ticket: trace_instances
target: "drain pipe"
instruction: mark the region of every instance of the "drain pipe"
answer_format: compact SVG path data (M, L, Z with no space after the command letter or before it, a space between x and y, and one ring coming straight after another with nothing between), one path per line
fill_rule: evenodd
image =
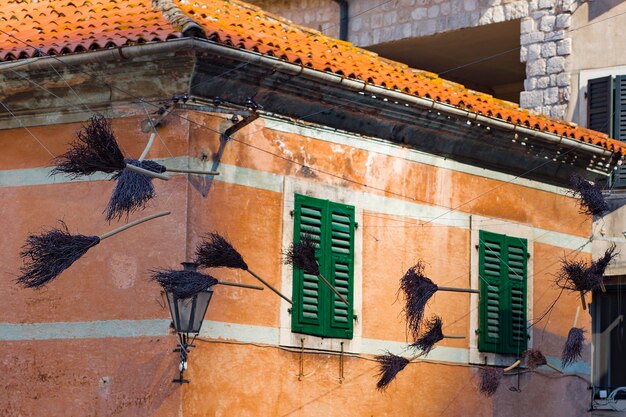
M333 0L339 4L340 10L340 24L339 39L347 42L348 32L348 25L349 21L348 17L349 9L349 5L348 0Z

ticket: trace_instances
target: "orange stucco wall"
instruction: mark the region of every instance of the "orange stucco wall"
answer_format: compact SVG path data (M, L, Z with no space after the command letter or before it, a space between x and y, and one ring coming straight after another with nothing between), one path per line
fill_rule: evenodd
M175 268L179 262L190 259L203 234L214 230L226 236L243 255L250 268L280 289L284 278L282 261L283 237L291 226L283 221L285 201L294 197L284 194L282 186L272 190L250 184L263 174L275 174L276 179L327 185L406 202L445 208L460 206L457 212L491 218L495 222L539 228L581 237L589 236L592 222L579 214L573 198L523 186L415 162L409 158L412 151L398 147L393 156L267 128L261 118L235 135L224 147L221 165L247 171L213 179L175 175L169 182L155 181L157 196L144 213L169 209L173 213L102 242L42 291L22 289L13 284L21 263L18 253L26 235L64 220L72 231L96 235L111 228L101 213L114 185L106 181L46 184L15 187L3 186L1 173L19 169L25 172L52 165L49 156L24 129L0 130L0 223L3 227L0 242L0 295L3 300L0 324L168 320L157 285L148 281L148 269L158 267ZM332 416L437 415L468 416L584 415L588 396L585 383L576 377L551 378L536 373L519 376L520 393L506 388L518 385L517 377L506 377L494 399L483 398L476 392L476 368L465 363L422 362L409 365L383 395L375 390L377 365L371 352L344 358L345 380L338 382L339 356L325 353L304 353L304 376L299 381L300 355L291 348L258 342L252 330L245 340L218 340L206 334L190 355L188 375L192 383L181 387L168 382L178 371L174 337L165 332L160 336L86 337L71 339L0 341L0 386L7 395L0 396L0 415L241 416ZM427 262L427 274L439 285L469 287L472 247L469 228L434 222L423 225L409 217L382 213L370 208L363 210L359 226L362 237L362 284L361 338L388 344L407 341L401 302L396 300L400 276L420 258ZM213 323L278 333L283 306L274 293L219 286L205 318ZM220 146L217 133L232 125L228 118L185 111L191 122L170 115L149 158L187 157L212 160ZM471 328L469 294L436 294L426 312L441 315L446 333L466 339L446 339L438 345L459 352L468 351ZM561 258L570 250L533 241L533 312L542 313L559 294L552 283ZM579 302L573 294L563 294L550 315L534 329L533 346L557 358ZM124 151L137 158L148 136L138 130L141 116L114 120L114 127ZM72 123L30 129L55 155L63 152L80 124ZM258 284L248 273L236 270L210 271L219 279ZM583 313L578 323L589 329L589 317ZM320 170L312 173L286 159ZM588 346L583 360L590 360ZM560 400L568 392L568 401Z

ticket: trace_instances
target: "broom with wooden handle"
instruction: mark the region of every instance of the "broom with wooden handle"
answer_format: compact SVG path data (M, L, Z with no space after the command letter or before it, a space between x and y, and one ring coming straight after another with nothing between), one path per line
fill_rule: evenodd
M321 273L319 269L319 265L315 257L315 253L317 246L311 237L307 235L302 235L297 243L292 243L288 250L284 253L285 257L284 262L297 268L302 270L305 273L316 276L339 298L339 300L349 307L350 305L348 301Z
M445 291L475 294L480 294L479 290L461 288L441 287L437 286L432 280L425 276L424 271L424 262L420 259L415 265L408 269L404 276L400 279L400 289L404 295L405 299L405 306L403 310L409 328L414 339L418 337L424 314L427 303L437 291Z
M170 214L170 211L162 211L134 221L98 236L90 236L78 234L70 234L65 223L61 221L61 227L52 229L40 235L29 235L20 255L24 260L24 265L21 269L22 274L16 281L26 287L38 288L46 284L54 279L81 257L92 247L100 243L101 241L147 221Z
M261 282L269 289L289 303L292 304L291 300L254 272L250 270L247 264L239 252L222 236L214 232L206 235L203 242L197 247L194 262L204 268L214 268L221 267L241 269L247 272Z

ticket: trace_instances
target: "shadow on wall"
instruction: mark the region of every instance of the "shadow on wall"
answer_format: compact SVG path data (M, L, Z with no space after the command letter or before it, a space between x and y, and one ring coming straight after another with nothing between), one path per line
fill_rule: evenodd
M588 1L588 22L599 17L613 9L615 7L623 3L623 0L602 0L598 1Z

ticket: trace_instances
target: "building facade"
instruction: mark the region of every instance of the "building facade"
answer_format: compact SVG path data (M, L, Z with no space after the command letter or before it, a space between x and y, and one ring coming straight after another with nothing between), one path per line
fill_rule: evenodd
M560 292L553 284L563 259L591 260L593 220L580 213L578 203L567 187L573 172L590 179L611 174L626 148L602 134L534 113L316 33L239 1L209 0L196 2L146 1L121 5L114 1L13 4L10 34L3 45L0 173L2 294L5 304L0 321L2 416L193 416L546 415L586 415L593 392L589 388L592 357L588 339L581 360L560 373L546 369L506 373L493 398L478 393L480 368L511 365L528 347L541 350L550 364L560 368L560 353L581 301L576 294L564 294L550 311ZM162 116L149 157L169 167L219 171L220 176L173 174L169 181L155 181L156 196L140 215L168 209L173 213L102 242L39 292L15 285L24 238L63 220L72 231L96 236L116 226L101 215L114 184L101 174L78 181L49 174L53 163L93 113L105 114L127 159L139 157L149 137L148 120ZM168 310L158 285L148 279L152 268L172 268L191 259L204 234L215 231L226 237L244 257L248 267L293 301L293 306L267 289L260 291L217 285L200 333L189 356L186 385L173 384L179 365ZM382 393L375 389L379 367L376 356L388 352L412 357L399 288L400 278L421 259L427 276L438 285L478 290L480 294L438 292L425 309L427 317L441 316L445 338L429 354L412 361ZM345 307L320 281L284 264L284 252L305 233L319 242L320 270L349 301ZM253 284L257 281L240 269L213 269L207 272L222 280ZM58 16L57 23L41 22L41 33L20 35L19 24L32 25L33 16ZM591 330L591 316L581 313L576 324ZM122 13L133 25L116 23Z

